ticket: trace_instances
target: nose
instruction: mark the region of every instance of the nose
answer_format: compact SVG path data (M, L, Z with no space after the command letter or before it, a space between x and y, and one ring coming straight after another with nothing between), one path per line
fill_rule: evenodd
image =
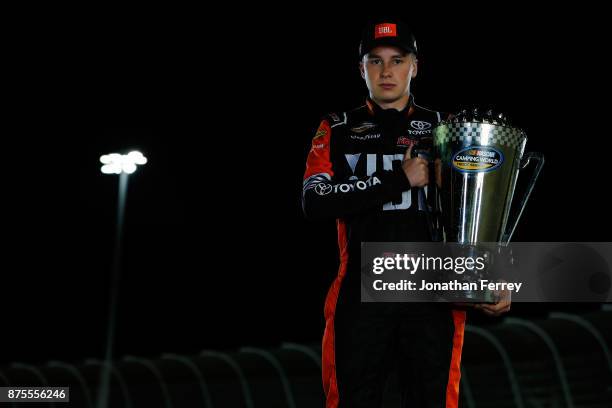
M380 75L381 75L382 78L388 78L391 76L391 72L390 65L388 64L383 64L383 68Z

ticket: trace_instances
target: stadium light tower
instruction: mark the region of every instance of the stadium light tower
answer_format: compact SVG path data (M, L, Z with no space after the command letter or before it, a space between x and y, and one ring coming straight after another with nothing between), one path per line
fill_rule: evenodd
M103 165L100 170L104 174L119 174L119 185L117 207L117 218L115 242L111 275L106 343L105 348L105 363L101 367L100 385L98 391L97 408L107 408L110 391L110 379L116 321L120 279L121 273L122 240L124 219L125 205L127 197L129 175L134 173L138 167L147 163L147 159L140 151L132 151L127 154L112 153L101 156L100 161Z

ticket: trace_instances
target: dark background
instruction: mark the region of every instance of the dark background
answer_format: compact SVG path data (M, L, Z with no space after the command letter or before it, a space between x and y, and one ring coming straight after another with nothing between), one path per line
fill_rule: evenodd
M306 221L301 214L301 183L308 146L323 113L350 109L363 103L366 90L357 70L357 44L365 16L350 16L319 10L310 15L296 11L277 17L260 10L257 18L239 19L232 16L193 15L187 11L174 15L132 14L93 24L87 17L52 26L19 49L15 85L20 89L13 104L18 122L4 140L5 232L2 302L4 320L2 361L44 362L51 359L80 360L86 357L103 357L110 271L116 215L117 177L100 174L99 155L138 147L150 160L131 177L127 203L116 354L155 356L163 352L194 353L202 349L230 349L246 345L273 347L284 341L318 343L323 330L323 300L337 268L335 223ZM446 112L476 105L504 112L529 135L527 150L545 152L547 163L515 235L515 241L610 241L609 197L608 63L604 31L596 10L494 10L482 12L431 9L399 14L413 24L419 47L419 74L412 87L418 104ZM594 305L516 305L513 314L534 315L561 308L576 310ZM471 320L485 324L496 321L475 316Z

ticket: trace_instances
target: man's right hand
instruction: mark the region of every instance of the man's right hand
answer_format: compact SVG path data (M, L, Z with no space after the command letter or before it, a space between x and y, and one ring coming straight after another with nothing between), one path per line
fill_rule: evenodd
M429 180L428 165L428 161L419 157L411 158L412 150L412 145L406 151L402 164L403 170L409 182L412 187L422 187L428 184Z

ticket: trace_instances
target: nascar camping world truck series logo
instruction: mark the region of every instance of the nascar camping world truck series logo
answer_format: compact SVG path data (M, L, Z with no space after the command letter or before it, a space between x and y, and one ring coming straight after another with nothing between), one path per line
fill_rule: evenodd
M462 172L488 172L497 169L503 162L504 158L502 153L498 150L491 147L481 146L469 147L458 152L453 157L452 164L455 169Z

